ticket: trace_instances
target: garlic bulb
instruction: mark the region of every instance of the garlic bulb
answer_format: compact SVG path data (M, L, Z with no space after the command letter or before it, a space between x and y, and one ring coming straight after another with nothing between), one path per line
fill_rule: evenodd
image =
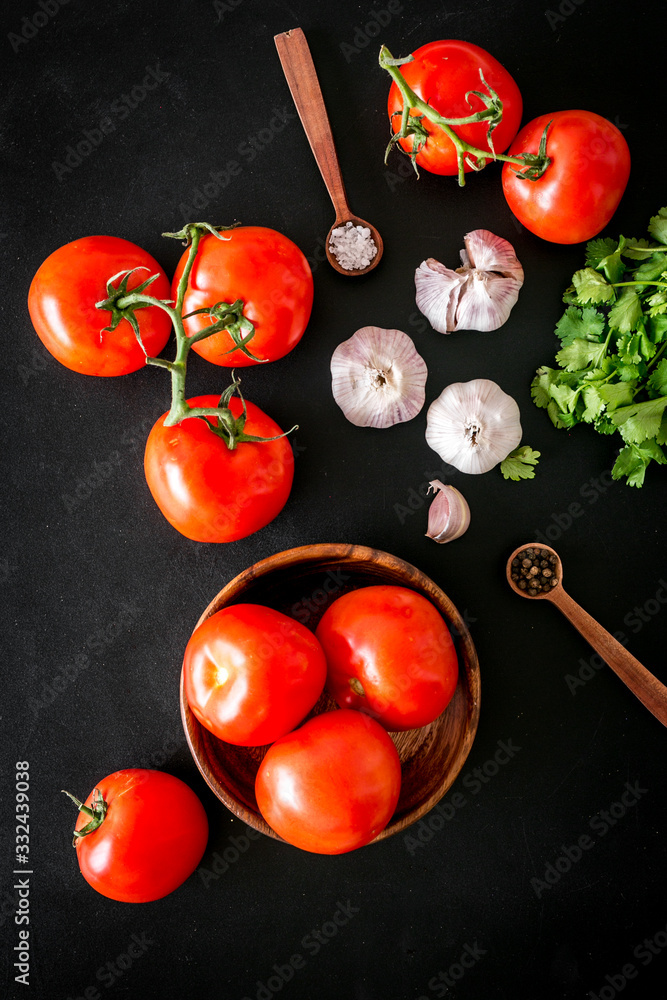
M424 405L427 368L409 336L401 331L368 326L361 329L337 347L331 359L332 387L333 396L347 418L355 425L382 428L411 419L417 415Z
M517 300L524 278L524 272L510 243L486 230L480 229L469 233L464 237L465 249L460 252L463 266L452 271L431 257L423 262L415 272L416 304L436 331L446 333L462 329L485 331L495 330L504 324Z
M477 379L464 383L454 383L448 386L430 406L427 415L426 442L445 462L466 473L475 474L486 472L505 459L520 442L522 434L519 409L514 399L503 391L495 382L487 379Z
M438 480L432 480L428 486L435 491L435 496L429 508L427 537L439 543L445 543L456 539L463 535L470 525L470 510L467 502L461 493L455 488L444 484Z

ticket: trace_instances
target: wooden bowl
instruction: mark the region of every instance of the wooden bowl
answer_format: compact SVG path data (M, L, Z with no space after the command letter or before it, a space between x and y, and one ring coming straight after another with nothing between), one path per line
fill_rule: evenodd
M368 585L385 584L405 586L427 597L440 611L454 638L459 660L459 679L453 699L438 719L421 729L391 734L402 764L402 788L397 808L388 826L374 840L379 841L409 826L431 810L453 784L470 751L478 724L480 704L480 676L477 655L465 623L453 603L436 584L416 568L392 555L367 547L338 544L319 544L284 550L249 567L225 586L206 608L196 625L226 606L246 602L266 605L280 610L314 630L327 607L344 592ZM255 775L268 747L241 748L221 741L200 724L188 706L181 673L180 695L181 715L188 744L200 772L217 797L246 824L274 838L282 840L260 815L254 793ZM337 707L325 691L310 715L314 715Z

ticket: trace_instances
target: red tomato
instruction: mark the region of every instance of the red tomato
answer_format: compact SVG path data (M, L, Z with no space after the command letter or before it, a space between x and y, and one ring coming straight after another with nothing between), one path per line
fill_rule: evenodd
M259 227L241 227L224 233L224 241L208 234L202 238L189 279L184 301L183 314L224 301L232 305L238 298L244 301L243 314L255 325L255 335L248 344L248 350L257 358L270 361L279 359L292 350L302 337L310 316L313 298L313 279L307 260L299 248L285 236L271 229ZM258 364L238 349L228 353L235 343L225 329L193 345L195 351L211 362L227 367L242 367ZM186 333L190 336L212 323L207 313L185 320ZM186 251L178 264L172 285L172 297L176 299L178 283L188 256Z
M389 585L376 585L351 591L336 600L325 612L315 632L325 652L328 666L327 689L341 707L358 709L371 715L390 731L399 731L421 727L435 720L448 705L455 691L458 675L457 655L448 629L438 610L424 597L406 588Z
M276 517L287 501L293 480L294 462L292 449L286 436L273 441L239 443L234 450L229 450L223 440L207 429L203 420L189 417L176 426L164 426L164 413L153 426L146 443L144 466L148 486L159 508L173 527L192 540L203 542L227 542L243 538L262 528ZM247 418L245 434L270 437L283 433L278 425L253 403L246 402ZM191 406L215 407L220 397L208 395L190 398ZM242 412L241 399L234 397L229 401L232 414L237 418Z
M142 769L127 769L113 773L99 782L84 804L91 808L95 791L99 790L108 807L105 818L97 829L76 839L77 857L82 874L88 883L102 895L123 902L147 902L164 897L183 883L196 868L205 850L208 837L208 821L203 806L193 791L181 780L164 772ZM90 817L80 811L75 829L79 830L90 822Z
M171 299L170 285L165 273L151 255L129 241L116 237L93 236L75 240L52 253L39 268L30 286L28 301L30 316L36 332L46 348L57 360L70 369L86 375L115 376L129 373L145 366L145 356L128 321L123 319L113 332L100 332L111 323L111 312L96 309L95 303L107 298L106 282L118 272L138 267L143 268L130 276L127 287L130 291L155 272L160 276L150 285L147 293L161 299ZM143 343L149 356L157 356L168 341L171 329L170 317L156 306L138 310L137 317Z
M396 809L401 785L401 766L397 751L391 739L376 721L356 711L335 710L317 716L273 744L267 752L257 773L255 789L258 806L264 819L287 842L304 850L324 854L340 854L368 844L384 829Z
M578 243L591 239L609 223L623 195L630 174L630 153L624 137L615 125L593 112L575 110L543 115L524 126L511 147L510 153L537 153L546 124L552 122L547 135L547 153L552 161L542 176L535 181L521 179L514 173L511 164L504 164L502 174L503 190L511 211L526 228L543 239L560 244Z
M302 721L317 701L323 689L326 676L326 663L320 644L307 628L277 610L254 604L239 604L224 608L206 619L194 632L186 648L183 665L185 693L192 712L205 727L221 740L240 746L263 746L286 734Z
M442 40L429 43L415 50L414 60L399 67L407 83L416 94L445 118L463 118L484 109L484 103L475 95L466 96L469 91L488 92L480 77L480 68L488 85L496 91L503 102L503 118L491 135L496 152L503 152L517 133L522 116L522 98L515 80L496 59L483 49L473 44L457 40ZM430 135L416 158L417 165L435 174L456 176L458 169L455 145L440 128L425 118L421 121ZM460 138L482 150L490 150L487 138L487 125L484 121L454 128ZM400 130L400 113L403 107L403 99L397 84L392 82L388 100L388 112L394 134ZM411 135L399 143L407 151L411 151L413 139ZM466 163L465 171L472 170Z

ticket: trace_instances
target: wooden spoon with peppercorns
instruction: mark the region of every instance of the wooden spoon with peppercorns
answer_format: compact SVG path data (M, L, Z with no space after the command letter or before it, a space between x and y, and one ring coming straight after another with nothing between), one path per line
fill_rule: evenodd
M507 561L507 579L512 589L520 596L535 600L546 599L555 604L588 642L644 705L662 724L667 726L667 688L564 591L562 584L562 564L559 556L551 547L536 543L517 547Z

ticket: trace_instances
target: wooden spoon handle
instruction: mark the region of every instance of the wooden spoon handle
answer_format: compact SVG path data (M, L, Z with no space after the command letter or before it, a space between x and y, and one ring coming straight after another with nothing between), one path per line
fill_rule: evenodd
M663 725L667 726L667 688L592 617L582 608L559 585L549 596L552 601L570 621L581 634L644 705Z
M275 36L275 42L280 60L296 107L320 171L335 209L337 220L346 219L350 214L338 159L326 109L310 51L302 29L296 28Z

